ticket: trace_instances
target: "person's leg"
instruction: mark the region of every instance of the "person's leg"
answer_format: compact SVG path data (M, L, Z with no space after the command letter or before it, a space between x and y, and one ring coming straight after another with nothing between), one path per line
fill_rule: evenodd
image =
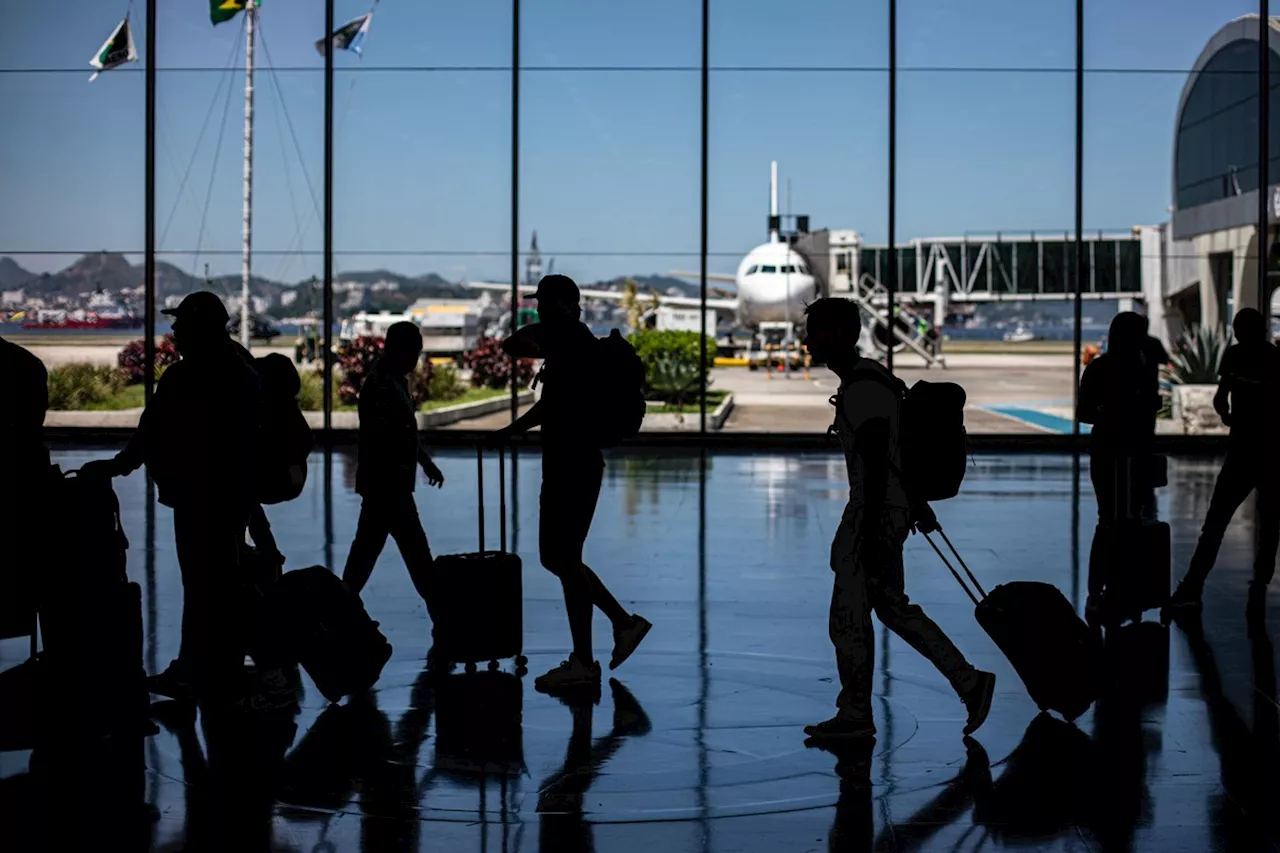
M572 637L573 652L565 663L535 680L535 686L545 690L573 686L592 681L598 682L600 677L599 665L595 662L592 646L593 591L586 569L582 562L582 548L589 521L583 526L580 511L575 511L582 502L576 490L579 485L572 472L544 453L542 490L540 497L539 541L540 560L543 566L560 580L564 594L566 612Z
M1090 477L1096 499L1098 518L1090 550L1087 585L1089 596L1096 596L1104 592L1106 581L1106 551L1108 526L1116 519L1116 461L1114 455L1095 450L1090 453Z
M1256 468L1257 462L1234 449L1229 449L1222 468L1217 479L1199 539L1188 569L1175 594L1175 600L1198 601L1205 581L1215 562L1222 540L1235 512L1257 484Z
M1265 611L1265 598L1266 590L1274 575L1277 550L1280 545L1280 487L1269 474L1264 474L1259 480L1256 502L1256 536L1253 579L1250 586L1249 603L1250 612L1261 616Z
M358 595L368 580L386 541L390 528L389 511L384 502L365 496L362 502L356 531L343 572L343 582Z
M965 733L970 734L984 721L989 708L994 686L994 675L978 670L971 665L947 635L918 605L911 603L905 592L902 540L887 544L882 559L875 564L882 568L868 572L868 596L873 610L882 623L933 664L947 679L970 711Z
M831 548L831 567L833 571L833 590L829 609L828 630L835 653L840 689L836 700L837 714L829 720L805 728L805 733L814 738L839 737L868 737L875 733L871 704L872 680L874 668L874 638L864 562L857 560L858 543L854 537L854 527L847 515L839 526Z
M394 539L405 563L412 582L418 594L424 600L430 615L434 606L432 572L434 563L429 544L413 495L407 493L389 509L388 519L390 534Z

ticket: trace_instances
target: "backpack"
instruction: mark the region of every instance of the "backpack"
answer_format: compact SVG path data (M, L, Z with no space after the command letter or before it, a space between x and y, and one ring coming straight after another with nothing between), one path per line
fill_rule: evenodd
M259 440L258 497L261 504L273 504L289 501L299 496L305 485L307 473L306 461L314 443L312 432L297 403L296 396L300 387L300 378L291 361L282 355L272 353L256 360L256 367L262 380L262 414Z
M899 400L899 440L903 461L903 470L897 471L912 502L928 502L948 499L958 494L965 474L968 460L967 434L965 429L963 412L967 397L963 388L956 383L919 381L909 388L901 379L886 371L875 368L862 368L854 373L856 378L871 378L890 386ZM834 434L844 416L841 394L829 398L836 410L836 418L828 432Z
M615 328L607 337L597 339L596 363L592 367L599 377L597 385L598 396L593 402L597 416L597 429L596 442L601 448L613 447L638 435L646 412L645 392L646 370L633 345Z

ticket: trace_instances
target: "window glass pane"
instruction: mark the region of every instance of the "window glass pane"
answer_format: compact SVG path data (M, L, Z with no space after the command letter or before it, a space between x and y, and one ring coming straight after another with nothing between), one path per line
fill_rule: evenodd
M143 293L145 76L143 70L145 13L137 9L130 21L139 60L105 71L91 85L87 59L120 25L125 7L110 9L94 4L40 4L10 9L0 92L7 113L0 139L5 201L0 230L0 335L38 355L50 372L50 427L134 424L144 395L141 343L145 302ZM132 340L139 340L129 370L118 369L118 355Z
M985 0L966 4L903 0L899 5L898 252L904 323L930 356L936 347L946 362L947 378L966 387L966 425L971 433L1071 433L1074 372L1072 352L1073 312L1070 291L1073 250L1069 235L1074 223L1074 106L1075 4L1069 0L1036 3L1034 10L1015 0ZM928 358L908 346L894 368L904 379L929 378Z
M1257 223L1258 151L1257 3L1234 0L1215 3L1180 3L1173 7L1148 0L1122 0L1116 3L1090 2L1086 15L1084 223L1091 251L1084 324L1082 334L1087 356L1107 349L1110 323L1121 310L1146 314L1151 334L1174 356L1196 336L1226 337L1232 314L1242 306L1261 307L1270 300L1259 296ZM1175 370L1166 369L1161 383L1162 409L1156 426L1159 433L1223 429L1215 413L1173 420L1174 398L1190 393L1174 376L1196 383L1215 381L1212 369L1197 377L1175 358ZM1277 89L1272 86L1272 184L1280 183L1280 132ZM1161 15L1160 33L1126 24ZM1272 69L1280 68L1280 57L1272 51Z

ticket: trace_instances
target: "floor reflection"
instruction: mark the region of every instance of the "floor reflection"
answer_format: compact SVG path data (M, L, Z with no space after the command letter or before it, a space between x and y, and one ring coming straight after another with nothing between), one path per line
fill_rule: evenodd
M908 589L978 666L998 672L998 695L990 718L974 739L960 738L963 711L935 673L895 637L881 632L875 703L879 740L826 751L804 746L801 726L831 715L835 672L825 626L831 579L826 552L845 497L844 468L834 455L652 453L612 458L587 554L625 603L641 605L657 626L645 646L598 695L546 698L510 671L433 671L424 664L430 625L393 548L380 561L366 590L366 603L397 651L377 687L366 696L328 706L306 678L297 715L209 719L156 708L162 732L131 744L32 751L20 739L0 739L0 849L82 849L87 827L122 850L644 850L994 850L1270 850L1280 830L1272 813L1280 755L1274 639L1265 625L1245 625L1243 580L1251 563L1252 516L1243 511L1230 531L1199 622L1130 625L1107 636L1105 695L1075 726L1039 712L930 550L914 538L907 545ZM987 588L1014 579L1047 580L1080 599L1080 542L1095 520L1086 462L1065 455L978 458L959 497L937 507L942 523ZM143 477L117 483L131 547L129 575L144 587L145 663L152 670L176 651L179 593L170 516ZM291 568L342 561L355 527L354 457L338 450L314 454L305 495L268 511ZM569 643L557 584L538 567L536 538L517 531L536 531L540 457L527 451L511 459L508 530L525 565L525 632L531 672L557 663ZM450 553L475 549L474 455L440 453L449 487L417 494L434 551ZM1212 484L1212 461L1174 460L1159 511L1174 527L1175 565L1184 565ZM0 643L6 734L13 697L23 694L20 644ZM56 460L71 468L96 452L61 451ZM597 647L608 649L607 626L598 626Z

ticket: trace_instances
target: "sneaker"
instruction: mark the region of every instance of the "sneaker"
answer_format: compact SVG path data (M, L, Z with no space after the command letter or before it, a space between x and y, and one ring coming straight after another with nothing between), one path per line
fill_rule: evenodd
M601 682L601 669L599 663L593 660L588 664L583 664L572 653L567 660L563 661L560 665L535 679L535 687L539 692L552 693L559 691L590 687L598 690Z
M162 672L147 679L147 686L150 693L171 699L186 702L194 701L195 695L194 684L185 666L175 660Z
M876 730L873 721L860 719L842 717L838 715L830 719L804 728L805 734L816 741L857 739L874 737Z
M621 629L614 629L614 647L609 667L613 671L629 658L639 645L653 626L647 619L636 614L632 614L630 623Z
M964 735L969 736L984 723L988 715L993 697L996 678L993 673L978 670L974 670L972 683L965 690L961 691L960 696L968 711L967 721L963 731Z
M1167 625L1174 617L1199 611L1202 606L1202 589L1183 583L1178 586L1167 602L1161 609L1161 622Z

